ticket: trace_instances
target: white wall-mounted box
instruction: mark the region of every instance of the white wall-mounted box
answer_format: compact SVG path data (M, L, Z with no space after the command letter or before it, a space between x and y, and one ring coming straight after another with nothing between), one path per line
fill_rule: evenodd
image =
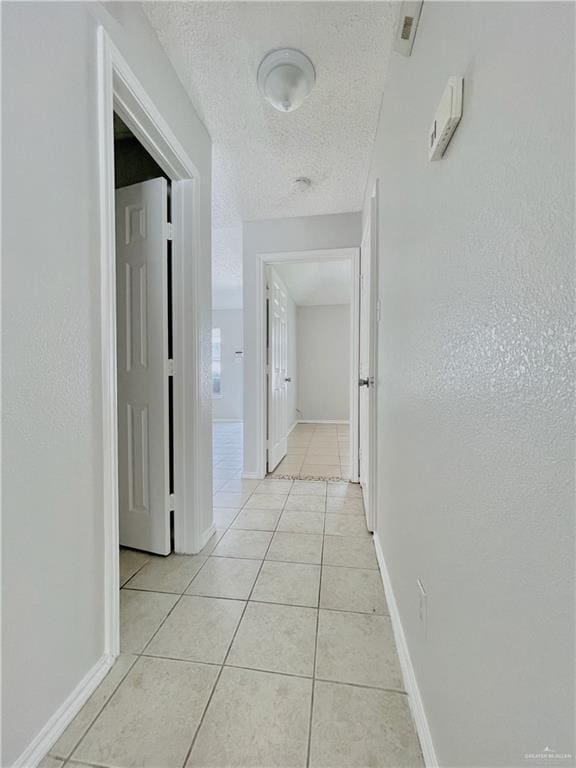
M441 159L462 116L463 92L463 77L449 77L448 83L444 91L429 132L428 142L429 160L437 160Z

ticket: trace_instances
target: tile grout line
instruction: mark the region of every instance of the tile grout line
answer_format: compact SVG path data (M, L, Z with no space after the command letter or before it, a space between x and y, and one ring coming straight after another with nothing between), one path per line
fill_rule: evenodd
M327 486L324 504L325 512L323 522L322 542L320 562L320 577L319 581L315 635L315 641L312 672L312 684L309 721L306 764L307 768L309 768L310 763L312 736L315 691L316 679L316 669L318 645L318 639L321 595L324 553L327 500Z
M186 768L188 762L209 707L212 700L221 677L233 644L245 615L249 602L262 569L273 538L273 532L262 559L257 573L247 598L239 620L230 641L219 671L207 702L195 732L189 749L187 752L182 768ZM253 492L247 497L250 498Z

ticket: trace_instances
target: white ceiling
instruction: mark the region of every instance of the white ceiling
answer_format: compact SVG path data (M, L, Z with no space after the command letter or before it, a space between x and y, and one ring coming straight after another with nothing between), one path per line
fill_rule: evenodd
M274 264L275 269L285 284L290 295L297 305L322 305L349 304L351 299L352 283L352 271L350 261L323 261L321 262L309 262Z
M353 2L143 2L143 8L212 137L214 145L213 196L213 223L216 228L235 226L246 220L356 211L361 208L382 93L392 41L397 4L388 2ZM257 66L268 51L282 47L297 47L309 56L316 67L317 80L314 90L298 111L280 114L261 98L256 85ZM300 176L307 176L314 182L308 191L295 190L293 180Z

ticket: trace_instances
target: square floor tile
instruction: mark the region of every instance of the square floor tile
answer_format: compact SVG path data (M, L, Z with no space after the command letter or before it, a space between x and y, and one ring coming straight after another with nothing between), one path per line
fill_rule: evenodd
M324 536L323 564L330 566L340 566L373 569L377 569L378 567L373 540L369 537L365 538L356 538L340 536Z
M284 511L279 521L277 530L284 532L322 534L324 529L324 513L317 512Z
M280 479L284 476L284 479L290 478L291 479L298 475L304 459L304 455L288 455L286 459L279 464L269 476L271 478L276 478Z
M249 602L235 637L226 664L283 673L307 676L312 676L315 643L317 616L316 609L282 605Z
M364 509L363 500L360 498L338 497L328 497L327 500L326 509L327 513L336 514L364 515Z
M403 690L403 683L390 620L387 616L320 610L316 664L316 677L328 680L398 690Z
M165 768L181 768L184 762L218 674L218 667L171 660L141 657L135 664L73 754L74 759L105 766L122 766L126 767L161 766Z
M357 484L346 482L328 482L327 491L328 498L357 499L362 499L362 494L361 487Z
M151 555L136 550L132 550L124 548L120 548L119 554L120 570L120 586L122 586L140 570L146 563L150 559Z
M244 509L281 510L282 510L286 502L288 494L255 493L250 498L245 505Z
M213 507L213 513L214 525L220 528L226 528L231 525L235 518L239 515L240 509L230 508L223 508Z
M122 653L140 653L164 620L179 598L176 594L157 593L153 592L122 589L120 593L120 645Z
M37 768L62 768L64 765L64 761L58 758L51 755L46 755L40 762L37 766Z
M368 539L370 535L366 526L365 517L360 515L328 514L326 516L325 535L360 537Z
M205 562L207 557L201 556L193 556L172 554L166 557L153 556L143 567L127 584L127 588L163 592L172 592L182 594L192 579Z
M316 534L289 533L283 532L276 532L273 537L270 547L266 556L267 560L290 562L296 562L316 564L320 564L322 555L322 535Z
M251 531L233 530L231 529L226 532L213 551L213 554L217 556L246 558L253 559L263 559L266 553L267 549L272 537L272 533L259 531Z
M210 537L198 555L207 556L211 554L217 544L226 532L226 528L216 528L214 532Z
M251 599L257 601L314 607L318 607L318 598L320 583L320 566L307 564L265 561L259 574L252 594Z
M322 450L314 451L307 451L305 458L305 463L309 464L326 465L340 464L339 451L336 449L331 453Z
M221 768L226 765L247 768L305 768L307 756L309 714L311 698L311 681L302 679L243 669L224 668L199 731L186 768Z
M414 768L424 765L418 740L411 717L406 695L397 693L324 682L315 682L311 743L310 766L314 768Z
M223 663L229 646L245 606L243 601L184 595L162 627L145 650L145 654L200 662Z
M226 492L220 491L214 494L213 501L214 506L224 508L241 508L250 497L250 492Z
M71 753L123 679L136 661L138 657L134 655L128 655L122 654L117 658L109 672L73 720L50 750L51 755L67 759Z
M253 509L245 508L237 517L231 527L234 529L267 531L274 531L276 527L281 514L281 511L270 511L258 509Z
M356 568L336 567L324 566L322 570L322 582L320 604L321 608L379 614L389 614L379 570L367 570Z
M308 496L300 494L293 495L289 495L285 507L286 511L299 511L324 512L326 503L324 496L316 496L312 495Z
M290 493L291 495L298 494L309 495L326 496L326 481L322 480L317 481L295 480Z
M210 557L202 569L194 579L187 590L187 594L215 597L238 599L248 599L261 565L261 560L253 560L230 558Z
M272 479L265 479L260 481L257 487L255 488L254 493L259 494L288 494L292 486L292 480Z
M329 465L307 464L303 464L301 471L301 474L305 476L320 477L326 478L331 477L338 477L340 474L340 465L338 464Z
M245 479L239 478L235 478L228 481L222 489L224 492L237 493L251 493L257 488L260 482L259 480Z

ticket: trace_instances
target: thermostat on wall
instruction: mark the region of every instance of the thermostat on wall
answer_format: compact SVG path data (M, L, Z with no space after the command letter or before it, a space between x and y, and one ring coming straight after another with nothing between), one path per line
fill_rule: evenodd
M443 94L429 133L429 160L433 161L441 159L456 128L462 116L463 90L463 77L450 77L445 90Z

